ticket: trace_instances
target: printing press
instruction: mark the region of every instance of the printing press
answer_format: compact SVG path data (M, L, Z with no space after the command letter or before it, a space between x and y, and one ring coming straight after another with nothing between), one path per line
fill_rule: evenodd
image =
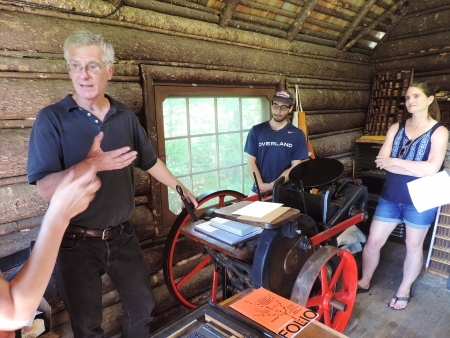
M319 314L318 321L339 332L343 332L349 320L355 299L358 277L356 263L352 254L336 247L336 237L350 227L367 219L366 207L368 199L367 188L357 179L341 178L344 168L341 162L335 159L321 158L304 161L292 169L289 175L290 185L275 184L272 196L263 198L264 201L281 203L290 210L271 222L243 221L264 228L260 235L243 243L233 246L212 238L195 230L195 225L217 216L236 221L233 211L262 198L257 195L247 197L235 191L225 190L207 193L199 197L199 208L194 212L187 207L177 218L169 234L164 251L164 274L169 291L185 306L192 309L198 306L188 283L198 283L199 277L205 275L204 271L210 268L211 298L212 303L222 302L248 289L263 287L279 295L311 309ZM199 257L193 266L180 275L178 263L185 250L178 248L184 241L195 242L200 248Z

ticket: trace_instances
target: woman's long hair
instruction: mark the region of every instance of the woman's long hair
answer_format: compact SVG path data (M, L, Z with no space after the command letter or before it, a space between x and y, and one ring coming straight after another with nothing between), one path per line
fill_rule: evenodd
M433 100L428 109L428 116L432 118L437 121L441 120L440 119L440 109L436 99L435 92L434 90L430 88L428 82L422 82L420 83L411 83L409 87L413 87L421 89L426 96L427 97L433 96Z

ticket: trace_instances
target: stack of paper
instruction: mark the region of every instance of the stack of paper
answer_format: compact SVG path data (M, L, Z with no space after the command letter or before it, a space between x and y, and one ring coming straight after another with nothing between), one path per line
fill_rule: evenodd
M222 218L218 217L214 218L210 220L210 225L222 230L232 233L239 236L243 236L255 231L256 231L261 228L260 227L243 223Z
M412 201L414 205L419 213L436 207L450 203L450 194L447 193L450 191L450 178L446 171L442 171L432 176L424 176L408 183L407 184Z
M266 202L260 201L255 201L240 209L231 213L235 215L240 215L236 218L239 220L253 221L257 222L270 223L282 215L290 209L289 207L283 207L281 203Z
M214 238L221 241L231 245L242 243L247 241L259 235L264 229L256 226L256 230L245 235L241 236L235 234L215 227L211 226L210 222L204 222L206 223L195 224L194 229Z

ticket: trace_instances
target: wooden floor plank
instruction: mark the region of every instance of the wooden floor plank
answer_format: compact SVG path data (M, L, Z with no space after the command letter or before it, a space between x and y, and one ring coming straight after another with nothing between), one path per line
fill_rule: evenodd
M412 288L412 298L406 309L399 311L389 309L387 304L396 292L402 278L403 261L406 249L404 245L391 242L387 242L381 253L380 264L374 275L369 292L357 295L353 313L354 325L349 324L344 334L351 338L445 338L450 337L450 291L446 287L447 281L440 277L422 271ZM361 266L361 253L356 255L359 271Z

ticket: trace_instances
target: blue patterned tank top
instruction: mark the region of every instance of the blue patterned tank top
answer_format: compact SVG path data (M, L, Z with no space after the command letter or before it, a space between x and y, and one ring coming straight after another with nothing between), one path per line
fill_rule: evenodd
M411 143L406 135L405 131L406 119L400 123L399 128L394 138L391 154L391 158L397 158L414 161L427 161L431 147L431 137L433 133L441 124L437 123L425 133L415 139ZM404 175L392 173L387 171L386 174L386 180L381 193L381 197L386 200L391 202L411 205L413 204L407 187L407 183L419 178L414 176Z

